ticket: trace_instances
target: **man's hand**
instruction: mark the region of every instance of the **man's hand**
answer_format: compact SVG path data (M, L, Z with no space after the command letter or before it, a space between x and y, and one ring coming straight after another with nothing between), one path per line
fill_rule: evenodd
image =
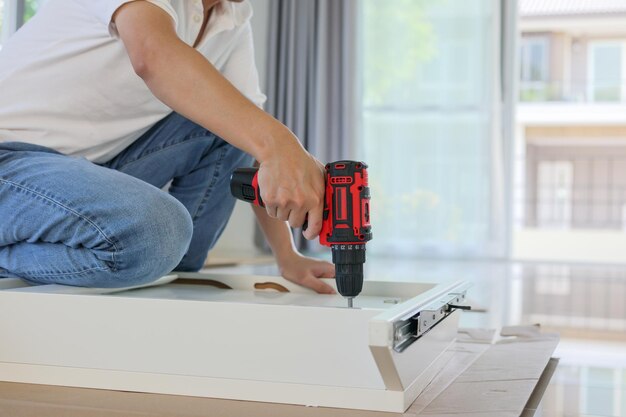
M333 278L335 275L335 269L334 265L328 262L303 256L294 251L290 256L277 259L279 268L282 276L286 279L302 286L312 289L317 292L323 294L336 294L335 290L330 286L318 278Z
M322 227L322 220L325 188L324 169L322 164L298 145L276 150L266 161L261 161L258 175L262 198L265 204L268 215L273 218L288 222L291 227L296 228L301 227L307 219L308 227L303 233L304 237L310 240L318 236Z

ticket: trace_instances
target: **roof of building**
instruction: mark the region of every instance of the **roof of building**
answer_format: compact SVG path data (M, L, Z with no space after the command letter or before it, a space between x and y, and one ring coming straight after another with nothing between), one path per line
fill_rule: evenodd
M567 16L619 14L626 13L626 0L520 0L520 16L525 17L539 17L562 16Z

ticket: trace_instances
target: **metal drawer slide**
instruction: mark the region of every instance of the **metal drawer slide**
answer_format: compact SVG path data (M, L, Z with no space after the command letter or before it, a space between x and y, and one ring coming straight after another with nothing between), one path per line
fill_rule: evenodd
M461 309L470 310L469 306L460 305L465 302L466 294L466 289L461 292L448 294L444 297L430 304L407 319L398 321L394 323L394 338L393 349L397 352L401 352L447 317L457 309Z

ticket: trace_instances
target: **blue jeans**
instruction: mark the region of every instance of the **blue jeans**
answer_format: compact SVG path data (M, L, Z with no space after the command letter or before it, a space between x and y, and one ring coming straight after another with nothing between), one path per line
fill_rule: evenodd
M0 143L0 276L17 276L31 283L102 287L118 287L147 283L174 270L196 271L201 268L210 248L216 243L232 212L234 200L229 191L229 177L234 168L251 165L251 157L205 129L177 114L173 113L158 123L115 158L102 165L97 165L84 159L67 157L50 149L23 143ZM160 190L170 182L169 192Z

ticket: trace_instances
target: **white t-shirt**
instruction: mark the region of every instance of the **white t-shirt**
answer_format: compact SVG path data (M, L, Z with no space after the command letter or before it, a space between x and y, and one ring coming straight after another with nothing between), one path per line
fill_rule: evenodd
M36 144L51 148L68 155L85 157L95 162L105 162L126 148L153 125L172 111L152 94L144 82L134 71L122 41L118 36L111 17L118 8L130 0L49 0L36 16L21 29L0 50L0 142L15 141ZM256 105L261 106L266 97L261 93L254 58L250 19L253 10L248 2L236 3L223 0L214 9L203 38L196 48L237 88ZM192 47L200 31L203 20L203 0L137 0L150 2L160 7L173 18L178 36Z

